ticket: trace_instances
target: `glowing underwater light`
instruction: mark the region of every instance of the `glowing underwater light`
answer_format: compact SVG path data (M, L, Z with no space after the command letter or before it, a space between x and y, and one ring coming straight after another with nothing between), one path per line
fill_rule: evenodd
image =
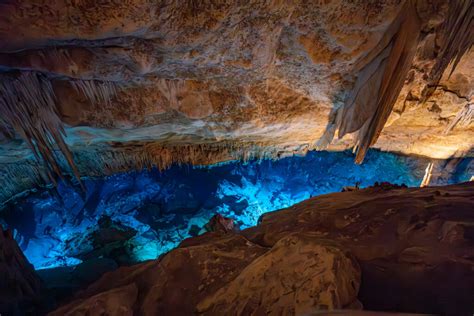
M363 187L384 181L412 186L419 186L427 165L428 159L405 157L371 150L363 165L354 165L352 153L346 152L311 152L304 156L289 157L274 161L267 160L244 163L235 162L204 168L194 168L187 166L175 166L163 172L155 170L117 174L106 178L83 179L88 192L84 200L81 196L80 189L62 182L57 189L59 199L49 190L41 190L7 206L0 215L0 221L15 229L15 235L26 255L37 269L50 267L71 265L100 256L132 262L153 259L177 246L183 239L203 232L202 228L215 213L232 218L243 228L256 225L260 216L265 213L287 207L313 196L339 191L346 186L353 186L357 181ZM453 182L467 181L472 173L472 162L457 174ZM110 243L107 233L121 238Z

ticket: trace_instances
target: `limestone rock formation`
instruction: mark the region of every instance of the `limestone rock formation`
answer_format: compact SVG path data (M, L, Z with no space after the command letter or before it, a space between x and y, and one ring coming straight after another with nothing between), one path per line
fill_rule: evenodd
M360 272L358 264L352 256L332 242L307 234L300 234L296 233L280 240L267 252L252 262L234 279L198 304L197 308L198 312L204 315L245 315L249 314L276 315L307 315L317 310L334 309L341 309L352 305L357 306L356 298L360 281Z
M474 252L472 231L474 222L474 183L470 182L454 186L416 189L382 185L363 190L332 194L316 197L284 210L265 214L257 227L242 232L250 240L266 247L274 245L281 239L297 230L301 232L312 232L322 237L337 241L349 249L359 262L362 272L362 282L358 297L366 309L375 310L461 315L468 315L474 311L474 287L473 258Z
M42 286L40 278L36 274L31 264L30 264L13 238L11 230L3 230L0 224L0 314L13 315L27 311L33 311L35 305L39 305L41 297L41 292Z
M89 304L97 300L102 293L117 288L124 289L117 292L138 288L138 296L135 301L131 302L131 306L125 306L124 310L132 308L143 315L189 315L193 314L196 304L209 294L215 291L238 275L247 265L266 251L266 249L250 242L241 236L231 234L222 236L208 242L181 248L172 251L160 260L152 261L130 267L123 267L106 275L77 296L77 300L52 313L52 315L63 315L77 308L79 303L83 306L88 306L88 311L93 312L95 307Z
M257 315L264 314L305 315L324 309L361 309L373 310L460 315L470 315L474 310L474 261L473 229L474 225L474 182L442 187L409 188L383 184L366 189L325 195L307 200L292 207L264 215L258 226L244 230L241 234L212 232L185 240L180 246L160 259L117 270L106 274L98 281L76 295L75 299L50 315L71 315L75 313L110 313L119 309L125 315L136 312L146 315L189 315L195 313L209 315Z

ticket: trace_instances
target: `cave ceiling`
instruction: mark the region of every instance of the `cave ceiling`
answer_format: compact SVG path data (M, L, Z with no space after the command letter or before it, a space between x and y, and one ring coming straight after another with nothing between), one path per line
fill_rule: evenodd
M474 53L472 49L472 1L423 0L329 1L156 1L8 0L0 2L0 179L2 200L42 179L52 179L64 172L72 172L78 177L155 166L163 169L172 163L208 164L227 160L260 157L273 158L314 149L344 150L356 146L358 163L369 146L386 151L437 158L473 156L474 136Z

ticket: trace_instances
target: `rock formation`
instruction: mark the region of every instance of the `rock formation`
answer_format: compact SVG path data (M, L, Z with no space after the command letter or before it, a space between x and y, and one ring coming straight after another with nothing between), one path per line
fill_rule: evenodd
M317 1L313 3L252 1L245 3L218 1L187 1L183 3L145 0L110 4L81 1L63 3L32 0L28 1L5 1L0 4L0 60L2 85L0 131L0 202L37 184L48 183L64 173L84 176L151 167L165 168L172 163L208 164L227 160L260 157L274 158L323 147L338 151L358 144L357 161L361 161L369 145L390 151L440 158L472 156L473 132L471 112L473 79L472 27L472 1L468 0L439 0ZM41 83L41 94L32 87L33 79ZM342 139L331 140L338 129ZM451 60L456 67L448 67Z
M473 229L474 225L474 186L473 182L444 187L406 188L385 183L367 189L324 195L310 199L286 209L264 215L258 226L244 230L240 233L211 232L185 240L180 246L160 259L109 272L85 290L77 294L74 300L50 314L63 315L109 313L156 315L189 315L195 313L205 315L305 315L328 309L359 309L440 314L455 315L470 315L474 310L474 261Z
M14 239L11 230L4 231L0 224L0 314L11 315L15 315L21 312L28 311L32 312L40 305L42 285L40 278L36 274L32 266L25 257Z
M434 189L428 185L466 181L474 156L474 50L474 0L381 0L249 1L193 0L75 1L0 0L0 211L13 222L22 217L34 219L15 237L27 244L39 236L55 241L33 253L43 266L54 266L56 260L68 263L86 260L80 269L96 264L103 271L144 260L138 252L158 253L143 245L144 241L170 239L159 246L161 255L189 235L195 236L157 260L112 271L59 308L53 315L94 314L304 314L323 309L366 309L434 313L473 314L473 183ZM316 197L290 208L263 216L259 226L241 231L233 224L255 221L264 210L247 206L234 185L214 182L195 197L181 184L171 181L162 185L152 181L107 188L102 177L130 171L162 171L176 164L203 165L268 158L276 159L323 149L334 151L353 149L356 163L362 163L370 148L406 155L378 171L398 180L419 181L397 169L401 161L424 162L423 189L410 189L382 183L365 191L344 182L345 193ZM0 229L0 270L7 273L0 286L0 306L11 311L27 311L38 298L41 284L10 235ZM221 201L206 199L217 190L231 202L204 229L199 221L182 224L190 218L186 212L211 212ZM244 192L255 200L282 207L309 197L295 180L296 194L283 202L257 190ZM24 205L16 205L16 195L28 195L28 189L35 192ZM334 188L339 181L327 180L318 189ZM98 276L93 273L77 283L74 290ZM128 202L113 196L130 189ZM240 188L254 189L257 184L243 181ZM70 199L65 207L59 199L65 191ZM283 188L278 177L273 177L273 185ZM166 207L152 205L150 201L166 202ZM305 183L315 184L305 172ZM141 250L133 243L141 237ZM172 195L161 190L172 187Z

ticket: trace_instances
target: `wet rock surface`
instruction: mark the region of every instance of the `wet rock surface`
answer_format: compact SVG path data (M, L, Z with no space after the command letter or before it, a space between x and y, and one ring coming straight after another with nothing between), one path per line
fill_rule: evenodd
M344 308L373 310L456 315L470 315L474 310L472 298L474 294L474 247L472 229L474 225L474 182L443 187L406 188L384 184L361 190L330 194L309 199L292 207L264 215L258 226L244 230L240 233L211 232L185 240L179 247L159 259L106 273L101 279L76 295L74 300L51 314L62 315L75 312L113 312L119 307L125 313L137 312L147 315L165 314L184 315L195 313L214 315L243 315L276 314L299 315L323 309ZM128 299L119 300L122 295Z

